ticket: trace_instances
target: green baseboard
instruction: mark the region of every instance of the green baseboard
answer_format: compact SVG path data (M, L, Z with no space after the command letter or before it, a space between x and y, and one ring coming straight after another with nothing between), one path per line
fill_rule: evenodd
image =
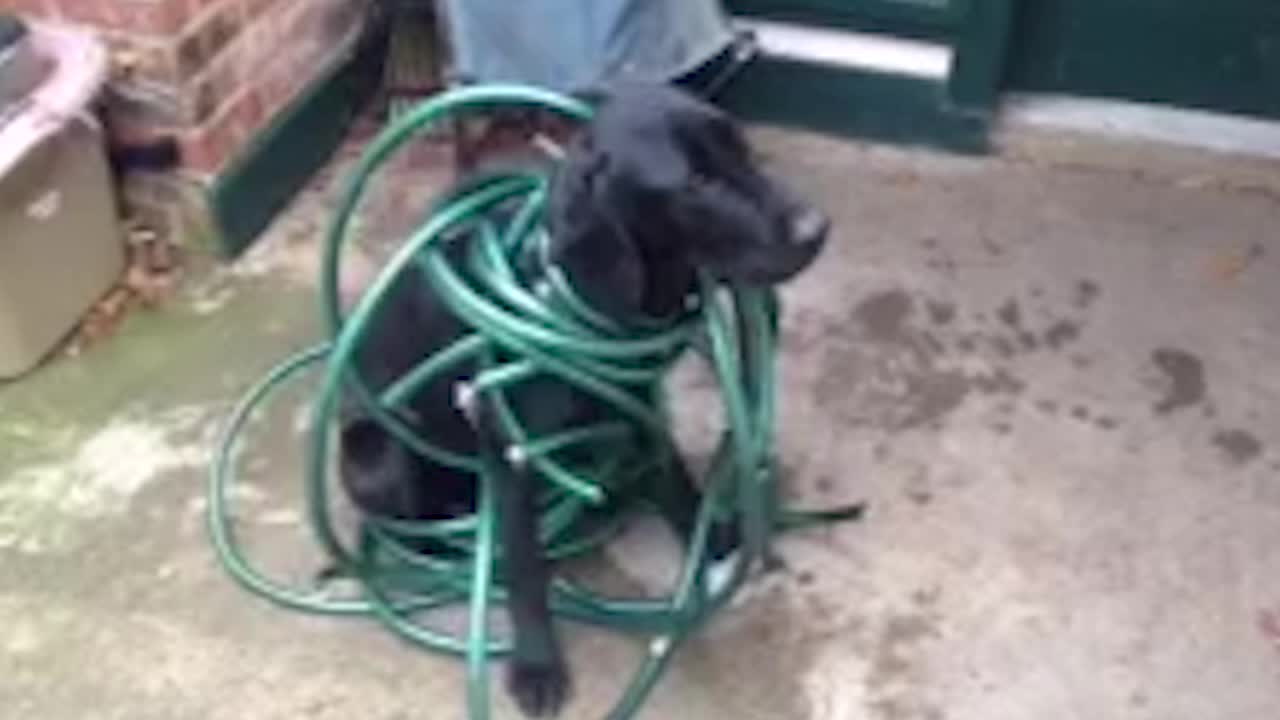
M967 154L988 153L990 116L955 110L949 102L946 82L762 57L747 68L726 88L720 102L746 120L802 128L830 134L904 144L929 146Z
M355 43L349 55L339 62L281 113L215 180L210 191L210 209L213 220L216 250L222 257L232 258L246 250L314 174L328 162L350 128L353 121L380 87L385 35L380 31L369 31Z
M962 24L964 7L948 2L902 2L895 0L728 0L726 6L733 15L849 31L890 34L913 39L945 42L955 36L957 28Z

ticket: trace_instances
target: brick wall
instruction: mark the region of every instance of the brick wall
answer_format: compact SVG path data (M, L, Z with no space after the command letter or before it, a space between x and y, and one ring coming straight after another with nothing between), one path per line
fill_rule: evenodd
M345 41L357 28L367 0L0 0L0 9L90 27L100 32L112 50L112 78L105 105L110 132L118 140L149 140L163 135L180 139L185 174L207 179L215 176L261 129L345 50Z

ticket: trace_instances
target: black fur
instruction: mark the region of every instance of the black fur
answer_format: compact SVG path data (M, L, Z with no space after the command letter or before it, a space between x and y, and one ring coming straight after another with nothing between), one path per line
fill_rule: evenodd
M828 234L826 217L760 173L736 124L719 110L667 85L628 85L606 94L592 123L574 138L554 179L548 213L552 257L590 304L619 319L673 317L682 307L700 269L735 282L773 285L794 276L815 259ZM570 676L547 608L550 570L537 538L536 495L540 480L503 458L507 442L488 399L481 398L471 419L453 409L453 381L442 380L425 388L408 406L414 423L436 442L457 452L482 453L502 469L497 486L504 574L509 586L515 646L507 686L526 715L537 717L555 715L570 694ZM403 519L445 518L475 510L474 478L424 459L395 441L349 402L343 422L341 467L343 484L354 502L367 513ZM360 372L373 389L381 388L466 331L426 289L415 271L401 278L373 324L358 361ZM607 417L611 410L563 383L541 378L507 393L513 407L535 436ZM675 530L687 538L692 531L701 497L681 462L674 462L669 477L652 478L654 498ZM719 558L736 548L734 528L717 528L711 552ZM461 367L457 379L466 379L474 369Z

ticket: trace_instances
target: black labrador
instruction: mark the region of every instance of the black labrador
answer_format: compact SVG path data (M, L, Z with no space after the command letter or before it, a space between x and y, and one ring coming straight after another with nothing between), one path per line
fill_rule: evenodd
M552 182L547 221L551 236L550 257L590 306L619 320L678 316L701 271L738 283L769 285L784 282L808 266L818 255L828 232L828 218L760 171L737 125L720 110L670 85L623 85L603 95L594 119L570 141ZM454 408L454 384L468 376L466 367L455 378L431 384L408 403L409 415L426 436L448 449L494 457L504 476L496 484L503 573L509 587L509 611L514 629L514 649L507 685L522 710L532 717L555 715L569 695L570 678L548 608L549 567L538 539L537 493L542 480L504 457L507 441L484 397L466 414ZM341 437L341 479L350 498L366 514L403 519L441 519L473 512L476 504L475 478L466 473L437 465L397 441L356 409L345 414ZM371 388L382 388L466 331L412 272L406 272L371 326L357 364ZM536 379L508 391L509 401L534 437L596 420L611 413L600 402L555 379ZM676 531L687 539L692 531L701 497L679 460L667 477L653 479L656 503ZM710 552L718 560L736 549L736 530L717 527Z

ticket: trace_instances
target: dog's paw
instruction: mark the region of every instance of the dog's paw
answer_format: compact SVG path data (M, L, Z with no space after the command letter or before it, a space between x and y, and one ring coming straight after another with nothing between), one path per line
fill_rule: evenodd
M508 681L508 689L523 713L530 718L545 718L557 716L571 693L571 684L568 670L562 662L556 661L531 663L513 660L509 668Z

